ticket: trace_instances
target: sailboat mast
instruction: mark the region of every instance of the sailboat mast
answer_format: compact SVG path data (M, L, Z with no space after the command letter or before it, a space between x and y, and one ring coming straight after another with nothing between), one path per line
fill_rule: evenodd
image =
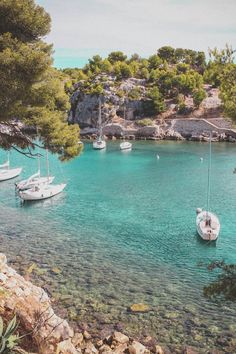
M10 163L10 152L8 151L7 157L8 155L7 160L7 168L9 171Z
M38 157L38 167L39 177L40 175L40 171L41 173L40 168L40 158L39 153L37 157Z
M46 161L47 175L48 180L49 178L49 166L48 153L48 149L46 149Z
M101 99L99 96L99 113L98 117L99 131L99 136L101 139L102 135L102 121L101 117L102 119L101 114Z
M209 150L208 167L208 176L207 193L207 214L210 208L210 190L211 174L211 157L212 149L211 145L212 135L210 132L209 143Z

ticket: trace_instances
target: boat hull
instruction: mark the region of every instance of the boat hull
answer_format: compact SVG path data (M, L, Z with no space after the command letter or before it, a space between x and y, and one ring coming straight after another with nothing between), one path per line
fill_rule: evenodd
M37 188L29 189L28 190L19 192L19 195L21 199L27 201L31 201L42 200L50 198L62 192L66 186L66 184L61 184L57 185L48 185L41 187Z
M16 184L16 187L18 191L21 191L33 188L33 187L47 184L51 184L53 182L54 178L55 177L49 176L51 177L39 177L32 180L33 181L24 180Z
M120 145L120 150L131 150L132 148L132 144L128 142L122 142Z
M204 211L202 211L197 215L196 220L196 227L198 234L203 240L208 241L216 241L219 235L220 231L220 223L218 217L214 214L210 212Z
M15 177L19 176L22 170L22 168L16 168L14 169L0 170L0 181L3 181L15 178Z

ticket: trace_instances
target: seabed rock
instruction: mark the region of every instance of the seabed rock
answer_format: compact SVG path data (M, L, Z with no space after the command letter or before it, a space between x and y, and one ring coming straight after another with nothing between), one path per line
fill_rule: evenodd
M150 311L150 307L148 305L140 303L136 303L138 304L134 304L129 307L129 311L131 311L133 313L145 313L149 311Z

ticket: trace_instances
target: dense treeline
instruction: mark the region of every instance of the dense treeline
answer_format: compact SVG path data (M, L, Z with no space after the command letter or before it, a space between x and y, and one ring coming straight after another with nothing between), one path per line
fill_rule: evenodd
M69 77L66 82L66 91L73 92L73 85L80 82L80 89L89 94L103 94L105 85L110 75L116 78L117 87L121 81L132 77L145 80L145 84L147 88L146 95L147 100L145 107L147 115L154 115L165 111L165 100L171 99L176 102L179 112L183 113L186 111L185 96L192 96L195 107L199 107L206 95L203 84L209 84L216 88L220 88L225 112L230 117L236 119L236 113L235 82L236 70L233 58L233 50L228 46L224 49L220 51L216 49L208 51L210 58L207 62L204 52L187 49L178 48L176 49L169 46L165 46L158 49L156 53L148 58L142 58L138 54L134 54L129 58L121 51L112 52L104 59L98 55L93 56L85 67L81 69L77 68L72 68L64 69L63 73ZM118 92L119 96L128 95L129 99L139 99L141 94L138 89L127 92Z

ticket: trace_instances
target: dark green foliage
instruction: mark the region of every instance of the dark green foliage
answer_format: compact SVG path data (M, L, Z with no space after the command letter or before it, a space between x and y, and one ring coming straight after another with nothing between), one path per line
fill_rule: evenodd
M229 117L236 121L236 64L227 64L222 72L221 77L221 83L220 90L221 92L220 96L223 102L223 106L225 114Z
M147 59L141 57L137 54L133 54L128 60L123 52L118 51L110 53L108 58L103 59L97 55L91 58L86 66L82 69L66 69L62 71L68 76L65 83L67 92L71 92L77 76L80 82L79 85L80 89L86 93L97 94L101 94L106 80L110 76L116 79L113 86L118 88L117 93L118 96L123 97L125 93L117 87L121 81L133 77L139 79L145 79L142 85L146 86L146 93L141 93L139 89L133 89L127 94L129 99L143 99L143 113L151 116L162 113L166 108L163 100L172 100L177 101L177 107L178 113L185 114L189 113L191 109L186 106L185 101L185 96L191 96L194 102L195 108L198 108L206 95L203 84L204 82L220 88L225 112L231 118L236 119L235 78L235 64L233 64L233 52L231 48L226 45L226 49L219 51L216 49L210 51L210 60L207 65L204 52L181 48L176 49L169 46L164 46L159 49L156 54L152 55Z
M212 271L216 269L219 271L217 279L211 283L207 286L204 287L204 295L209 298L215 298L219 297L230 301L236 301L236 265L234 264L228 264L228 265L223 261L215 261L217 262L212 262L208 267L208 271Z
M141 89L138 87L131 89L128 93L128 98L131 100L139 100L141 97Z
M193 100L196 107L199 107L202 101L206 98L206 94L205 90L201 89L197 89L199 90L195 90L193 93Z
M35 4L34 0L0 0L0 35L7 33L11 33L13 37L18 39L23 42L27 42L36 40L40 37L42 37L49 33L50 29L50 17L43 8Z
M123 52L119 51L113 51L115 52L111 52L108 56L108 59L112 65L113 64L116 62L122 62L126 60L127 58L127 57Z
M160 48L159 48L157 52L158 56L164 61L167 61L169 63L175 63L175 49L170 46L164 46Z
M156 115L164 111L165 109L165 105L164 100L162 96L157 87L152 87L147 94L147 100L143 102L143 107L144 113L148 116Z
M225 67L230 64L233 64L234 60L233 56L234 52L232 48L226 44L226 48L219 50L216 48L212 49L214 50L209 49L209 52L210 60L204 73L204 81L214 86L214 87L218 87L221 85L222 79L222 74Z
M157 55L154 55L150 56L148 60L149 64L149 70L155 69L153 70L160 68L163 63L162 59Z
M153 125L153 121L152 120L148 118L146 118L136 121L136 123L137 125L142 127L147 126L151 126Z
M13 118L17 118L38 130L42 142L53 151L59 153L62 159L67 159L79 154L81 148L78 144L79 138L79 127L72 127L67 125L67 112L69 108L69 98L65 93L64 88L65 82L70 88L70 78L61 72L52 69L52 46L43 42L40 38L49 32L51 23L50 16L46 13L42 7L36 5L33 0L0 0L0 75L1 79L0 84L0 123L5 124L11 124ZM30 147L34 147L30 138L24 134L15 131L11 136L0 133L0 146L8 149L14 146L22 148Z
M133 74L132 69L127 63L118 61L118 62L115 63L114 68L114 73L118 80L125 79L131 77L132 77Z

